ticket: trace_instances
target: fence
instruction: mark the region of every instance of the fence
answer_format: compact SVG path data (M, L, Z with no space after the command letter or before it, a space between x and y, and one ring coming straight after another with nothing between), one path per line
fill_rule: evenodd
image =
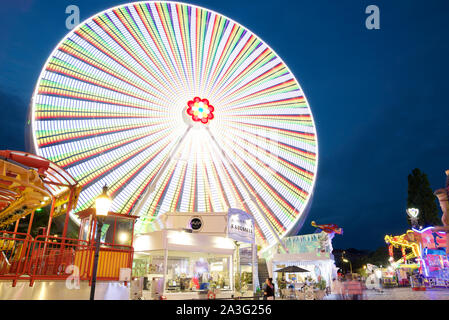
M39 236L34 239L28 234L9 232L1 232L0 237L0 280L12 280L14 287L18 280L29 280L32 287L35 280L65 280L74 270L66 268L70 266L78 267L80 280L92 280L93 262L95 251L95 243L84 240L47 236ZM119 281L120 268L132 268L133 248L130 246L107 244L102 243L100 248L98 265L97 280L104 281Z

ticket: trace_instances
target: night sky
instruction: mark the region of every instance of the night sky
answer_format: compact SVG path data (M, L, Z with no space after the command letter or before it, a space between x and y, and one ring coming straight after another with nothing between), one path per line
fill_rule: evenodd
M336 223L344 228L344 235L335 237L334 247L345 248L374 249L384 244L384 234L400 234L406 230L407 175L416 167L427 173L433 190L443 186L445 179L444 170L449 168L449 107L446 96L449 92L449 0L414 1L408 0L338 0L255 1L245 0L189 1L218 12L236 21L252 31L275 50L296 76L308 98L317 126L319 149L318 178L311 211L301 233L313 232L310 222L314 220L318 223ZM25 150L24 130L29 102L41 69L52 50L69 31L65 27L66 7L72 4L79 5L82 21L105 9L129 1L83 0L15 0L2 3L0 25L0 149ZM380 30L367 30L365 26L365 8L372 3L380 8Z

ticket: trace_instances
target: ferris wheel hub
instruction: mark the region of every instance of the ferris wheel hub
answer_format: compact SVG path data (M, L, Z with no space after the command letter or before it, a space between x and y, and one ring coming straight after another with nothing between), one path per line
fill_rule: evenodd
M194 99L187 102L186 113L191 117L192 121L207 124L210 120L214 119L214 113L215 109L210 103L207 99L202 99L196 96Z

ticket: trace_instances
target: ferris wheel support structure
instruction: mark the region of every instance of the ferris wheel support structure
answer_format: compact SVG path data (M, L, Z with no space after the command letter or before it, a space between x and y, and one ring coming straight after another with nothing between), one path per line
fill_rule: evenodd
M223 149L218 143L215 138L212 132L211 132L207 126L207 131L211 137L217 147L220 151L220 156L222 163L224 163L223 158L227 160L234 173L239 180L242 185L249 196L249 199L245 199L244 202L248 201L248 200L252 202L257 208L262 217L268 226L270 230L277 240L288 254L288 250L282 240L274 229L271 223L266 215L260 207L259 203L256 200L254 195L252 191L250 191L238 173L233 162L229 158Z
M131 213L134 214L139 215L139 212L148 199L151 194L155 191L158 181L159 181L168 165L170 164L183 142L192 128L191 124L186 130L185 132L179 141L174 147L170 155L166 160L163 166L155 177L153 182L151 182L146 191L142 196L138 202L138 203L132 211Z

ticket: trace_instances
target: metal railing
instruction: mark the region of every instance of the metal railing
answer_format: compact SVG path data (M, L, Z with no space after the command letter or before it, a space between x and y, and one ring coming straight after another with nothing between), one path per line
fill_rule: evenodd
M73 272L75 266L78 270L79 280L88 280L91 284L95 243L84 240L50 236L39 236L34 239L28 234L9 232L0 232L0 280L12 280L14 287L18 280L29 280L32 287L35 280L66 280ZM120 268L132 268L133 254L133 247L130 246L102 243L100 249L100 255L97 279L103 281L119 281ZM72 268L67 269L70 265Z
M13 232L4 232L6 231L0 233L0 280L13 280L13 285L15 285L17 279L27 275L28 267L28 262L27 258L31 251L32 237L28 234Z

